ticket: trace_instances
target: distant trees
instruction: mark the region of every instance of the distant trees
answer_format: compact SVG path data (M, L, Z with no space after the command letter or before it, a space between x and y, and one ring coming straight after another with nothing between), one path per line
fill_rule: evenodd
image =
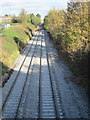
M13 15L15 16L12 17L12 22L15 23L26 22L30 22L31 23L36 27L41 24L41 15L40 14L34 15L33 13L31 14L27 14L25 10L23 8L18 16Z
M27 22L31 22L31 14L27 14L26 19Z
M26 15L27 15L25 10L23 9L22 9L18 17L18 18L21 22L25 22L26 20Z
M36 27L41 24L41 19L40 19L40 16L39 17L34 15L33 13L30 18L31 19L31 23L36 26L35 27ZM40 15L38 14L38 15Z
M41 15L39 14L35 15L39 18L41 18Z
M10 22L15 23L20 23L21 22L18 18L17 16L13 15L12 17L12 21Z
M72 0L68 3L67 7L67 11L57 10L54 9L50 11L46 17L45 16L44 23L44 27L49 31L59 48L64 52L68 53L69 56L72 61L74 61L74 62L79 69L77 70L80 70L80 67L82 72L86 71L87 67L87 59L89 51L89 47L88 30L88 6L89 2L77 2L77 0Z
M4 16L8 17L10 15L6 14Z

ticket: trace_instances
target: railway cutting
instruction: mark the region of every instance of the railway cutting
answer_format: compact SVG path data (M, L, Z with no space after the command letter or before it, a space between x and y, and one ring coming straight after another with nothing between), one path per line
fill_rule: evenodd
M24 52L20 57L18 61L18 63L15 68L14 71L10 77L8 81L2 89L2 102L1 111L0 113L3 118L45 118L62 118L64 117L62 108L61 101L58 91L57 86L54 79L53 80L52 72L51 70L49 61L47 48L46 43L46 31L42 29L42 30L37 31L28 44Z

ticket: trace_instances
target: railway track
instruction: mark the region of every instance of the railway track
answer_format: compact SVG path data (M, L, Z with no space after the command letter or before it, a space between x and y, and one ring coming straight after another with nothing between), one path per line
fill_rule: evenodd
M31 40L26 47L26 48L22 55L19 57L18 62L18 63L15 68L14 71L9 80L5 85L2 90L2 88L0 88L0 104L1 102L0 107L0 116L2 116L2 110L4 107L8 97L10 93L11 92L14 85L17 79L17 78L19 75L21 69L27 56L28 56L28 52L29 53L34 41L32 41L36 38L37 34L36 32L35 34L32 38Z
M2 97L3 95L2 100L2 104L4 107L5 102L8 97L9 94L12 89L15 82L16 82L17 78L18 77L20 72L21 72L21 69L29 53L34 42L35 37L36 39L37 34L37 32L32 39L28 44L25 51L24 52L20 57L18 60L19 61L15 69L13 70L15 70L11 76L9 80L9 82L7 82L4 88L0 90L2 90Z
M57 85L53 76L53 71L52 71L50 66L51 66L48 56L48 51L46 46L46 42L47 36L46 32L43 30L39 31L37 31L37 32L28 45L24 53L21 57L20 60L20 64L18 64L15 70L11 76L9 80L2 90L2 109L1 113L3 118L46 118L63 118L63 113L61 104L60 95L58 91Z
M53 79L53 78L50 67L48 56L48 52L45 41L47 40L47 36L46 38L47 35L45 31L43 31L44 37L43 35L42 46L42 52L41 67L41 83L40 88L41 86L40 95L40 118L63 118L63 113L61 105L60 100L56 86L55 79Z

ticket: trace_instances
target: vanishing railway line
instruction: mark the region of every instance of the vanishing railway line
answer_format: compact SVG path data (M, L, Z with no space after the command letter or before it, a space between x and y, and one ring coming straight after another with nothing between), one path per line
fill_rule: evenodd
M36 32L32 39L27 46L26 50L24 52L21 56L19 60L19 64L16 66L15 70L12 74L10 78L3 88L2 91L2 97L3 95L2 102L2 111L1 113L3 118L62 118L64 117L63 114L61 103L60 96L58 92L57 85L53 76L52 70L51 70L48 56L48 52L45 41L46 41L46 32L45 30L41 30Z

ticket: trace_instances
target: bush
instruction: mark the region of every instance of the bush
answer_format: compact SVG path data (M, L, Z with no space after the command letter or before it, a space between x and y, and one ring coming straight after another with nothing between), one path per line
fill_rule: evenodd
M67 11L58 10L54 9L50 11L47 15L44 20L44 26L47 31L51 34L52 38L55 42L59 49L63 51L65 54L66 52L71 61L73 65L73 69L77 68L75 72L83 74L87 74L87 63L86 63L89 51L89 42L90 40L88 38L88 6L89 2L79 2L71 0L68 4L67 9ZM81 66L83 67L80 67Z

